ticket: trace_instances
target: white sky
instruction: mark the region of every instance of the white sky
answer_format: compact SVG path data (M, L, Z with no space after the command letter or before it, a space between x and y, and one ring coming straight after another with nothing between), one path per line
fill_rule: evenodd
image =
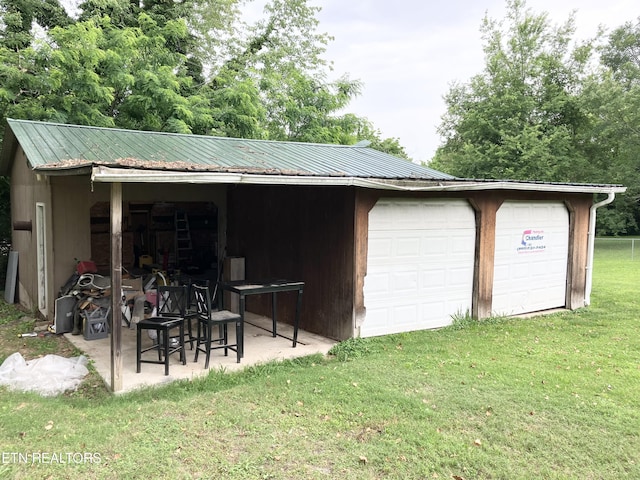
M335 77L345 74L364 83L362 94L349 106L348 111L367 118L381 131L383 138L396 137L415 161L426 161L431 159L440 142L436 129L445 110L443 98L453 81L465 82L483 69L484 63L480 33L480 26L485 13L497 21L505 17L506 0L310 0L310 4L321 7L319 31L333 35L334 41L329 45L326 58L333 61ZM595 35L598 25L605 25L610 31L628 21L635 21L640 15L640 2L636 0L527 0L527 6L536 13L547 12L552 24L562 24L568 19L571 12L576 11L576 39L590 38Z

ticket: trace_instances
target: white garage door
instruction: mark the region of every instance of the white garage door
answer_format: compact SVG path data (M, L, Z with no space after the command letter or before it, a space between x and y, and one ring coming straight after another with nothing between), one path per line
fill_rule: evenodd
M569 229L569 216L566 207L560 202L526 202L508 201L503 204L497 212L496 225L496 244L492 310L494 314L511 315L532 312L565 306L566 301L565 297L567 276Z
M369 213L368 261L364 289L366 316L359 333L364 337L440 327L451 323L451 316L465 313L471 310L475 240L475 216L473 210L465 200L380 199Z

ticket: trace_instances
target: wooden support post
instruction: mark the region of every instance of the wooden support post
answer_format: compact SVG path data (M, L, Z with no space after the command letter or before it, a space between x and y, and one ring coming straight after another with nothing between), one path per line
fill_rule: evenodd
M121 309L122 273L122 183L111 183L111 190L111 304L112 319L111 328L111 388L114 393L122 390L122 367L123 363L122 358L122 313Z
M469 200L476 213L476 243L472 307L472 317L478 320L490 317L492 313L492 306L494 271L496 220L497 211L502 203L501 199L482 197Z
M570 221L569 230L569 248L567 276L566 307L572 310L586 306L587 299L586 294L587 270L589 250L588 246L590 209L594 200L589 196L578 197L565 201L569 214Z
M353 227L354 249L355 264L353 281L354 295L354 312L352 325L341 325L338 339L344 339L360 336L360 329L366 318L366 311L364 293L364 288L365 278L367 274L368 248L369 213L375 205L380 197L379 192L370 191L369 189L358 189L355 194L355 211ZM349 330L345 327L351 327Z

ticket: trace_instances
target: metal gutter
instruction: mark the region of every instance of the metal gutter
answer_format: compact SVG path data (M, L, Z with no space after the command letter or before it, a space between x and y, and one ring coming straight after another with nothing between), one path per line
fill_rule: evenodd
M32 169L36 174L50 176L64 176L81 175L92 174L93 168L91 165L81 167L65 168L54 169L48 168L38 168Z
M115 168L95 165L92 170L91 181L105 183L176 183L199 184L250 184L323 186L351 186L376 189L413 192L432 191L474 191L502 189L523 191L581 193L613 193L626 191L626 187L613 185L563 184L498 181L464 181L433 179L378 179L344 176L271 175L196 171L186 172ZM415 185L407 185L408 182L415 182Z
M585 292L585 297L584 302L585 306L590 305L590 297L592 288L593 268L593 262L595 238L596 214L596 210L600 207L612 203L615 198L615 192L609 192L606 199L594 204L590 207L588 241L588 247L586 271Z

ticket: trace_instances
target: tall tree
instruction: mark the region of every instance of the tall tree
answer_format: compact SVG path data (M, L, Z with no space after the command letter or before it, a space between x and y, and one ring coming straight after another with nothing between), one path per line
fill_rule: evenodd
M469 83L454 85L446 96L447 110L439 130L444 141L430 166L463 177L538 180L573 182L589 180L592 170L580 148L581 132L587 117L580 107L577 95L590 58L591 46L587 44L572 48L571 39L574 32L574 20L572 15L566 23L558 27L551 26L546 13L537 14L528 9L524 0L507 0L507 17L504 23L485 17L482 28L486 64L482 73L473 77Z
M44 28L52 28L56 26L64 26L73 22L58 0L47 0L43 1L33 0L1 0L0 5L0 11L3 27L0 31L0 43L7 48L17 51L28 47L33 40L33 34L32 27L34 22Z
M329 36L318 32L317 7L310 6L308 0L271 0L266 4L264 17L253 25L246 25L240 18L243 0L155 0L147 2L124 0L83 0L76 20L57 14L57 21L41 22L41 3L34 0L0 0L6 5L4 23L0 23L0 59L4 60L0 73L0 114L75 123L234 136L323 142L354 143L364 119L341 113L360 89L360 83L344 77L328 81L329 64L323 57ZM34 38L24 19L35 19L45 31L39 40Z
M355 125L347 117L338 114L360 90L360 83L345 76L334 81L327 80L328 63L323 57L330 36L318 32L317 7L310 6L306 0L273 0L266 4L263 18L254 24L246 26L234 41L228 42L222 55L223 61L211 65L210 85L215 106L227 112L227 117L232 119L231 126L240 124L244 133L249 128L253 130L252 136L269 139L342 143L353 143ZM257 121L254 126L247 122L249 117L243 112L250 112ZM233 135L237 133L232 130L226 133ZM227 100L233 101L230 109ZM204 32L200 37L207 38Z
M599 171L603 182L623 184L627 186L627 192L619 197L614 204L599 216L599 229L600 233L619 234L636 234L640 232L640 32L640 18L636 23L629 22L615 29L608 35L606 43L599 48L601 69L586 82L582 97L583 108L590 112L591 130L583 145L589 149L590 158Z

